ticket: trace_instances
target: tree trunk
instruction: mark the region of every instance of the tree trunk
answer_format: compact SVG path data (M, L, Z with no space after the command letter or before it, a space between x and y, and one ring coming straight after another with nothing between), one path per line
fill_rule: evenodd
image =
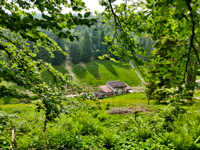
M188 65L189 65L188 68L187 72L186 87L187 92L186 99L187 99L191 101L192 101L194 93L195 88L196 74L198 62L192 62L194 63L189 62Z

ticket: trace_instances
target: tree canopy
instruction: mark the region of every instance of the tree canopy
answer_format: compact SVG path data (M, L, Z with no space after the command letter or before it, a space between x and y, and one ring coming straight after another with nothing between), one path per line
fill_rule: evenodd
M199 11L199 0L149 0L134 2L125 1L119 5L114 4L115 0L103 0L100 4L106 7L106 11L101 14L108 20L114 17L113 22L114 26L115 36L107 38L107 43L111 45L110 50L120 55L122 59L127 60L132 59L140 65L141 61L137 54L144 54L146 53L145 49L141 48L134 36L135 35L141 36L147 34L151 36L154 41L167 39L172 42L176 43L172 48L173 53L169 53L165 56L157 55L152 62L154 62L154 65L161 62L164 64L168 63L177 64L170 66L175 70L181 70L175 74L179 79L178 86L176 82L172 83L171 88L178 89L180 95L184 95L186 96L181 98L191 99L192 98L195 85L196 74L198 69L199 63ZM170 74L163 66L158 70L162 70L160 75L163 79L167 76L173 76L174 71ZM154 82L158 84L162 81L160 79ZM158 86L158 90L164 90L163 87ZM155 48L161 49L162 43ZM169 60L169 56L174 60L173 62ZM147 79L152 80L152 76ZM181 88L184 84L185 88ZM163 43L168 44L168 41ZM167 45L164 46L167 48ZM182 45L181 47L178 45ZM164 58L168 57L168 59Z
M91 40L88 32L86 31L84 36L82 48L82 61L85 62L90 62L92 55L92 49Z
M80 62L81 62L81 49L79 45L77 44L79 43L70 43L69 50L69 55L71 59L72 63L76 64Z
M70 8L76 12L80 12L83 10L87 10L84 3L81 1L76 1L72 0L68 1L62 0L53 1L39 0L32 0L29 2L21 0L10 1L4 0L0 2L0 50L1 48L0 56L0 82L5 81L14 83L33 93L41 102L37 108L39 112L42 108L45 113L45 126L48 121L53 121L64 110L61 104L62 100L66 99L65 94L66 85L69 89L71 86L74 90L79 91L80 87L71 81L68 75L64 75L56 70L49 64L36 57L40 49L42 48L49 52L49 55L53 58L57 53L61 53L65 54L55 41L40 31L43 30L52 30L59 38L63 38L72 41L77 37L71 34L71 30L77 25L81 25L92 26L96 21L96 19L88 19L91 13L86 11L84 15L80 13L75 16L70 12L65 14L61 13L63 8ZM1 92L0 97L7 96L26 98L30 97L27 94L21 93L15 89L9 89L9 87L2 83L0 86ZM42 72L48 71L54 80L52 84L48 84L42 80ZM35 17L35 13L32 11L36 9L37 13L41 13L41 18ZM34 48L34 50L30 50L30 42Z
M90 107L86 110L87 104L83 106L77 107L72 111L76 115L68 114L69 119L60 125L49 129L59 129L68 128L56 134L57 130L51 133L51 137L59 147L53 148L62 149L76 148L83 149L128 149L134 147L140 149L197 149L200 147L199 140L199 110L195 108L194 113L178 116L186 111L177 105L185 100L191 102L194 94L196 76L198 72L200 60L199 55L199 38L200 30L199 23L200 15L199 11L200 7L200 0L143 0L137 1L125 0L118 5L114 3L118 0L100 0L101 5L105 6L105 9L100 20L110 26L104 31L97 33L95 29L101 29L105 27L94 23L98 22L95 18L91 17L89 12L81 0L0 0L0 98L6 96L29 100L31 95L41 101L36 104L38 112L42 111L44 120L44 132L48 122L53 121L62 113L66 113L61 102L67 99L66 92L82 92L81 87L71 79L69 75L58 72L50 63L55 64L59 64L54 57L64 60L66 56L64 42L62 39L76 42L68 44L70 54L74 63L79 63L81 56L87 61L90 61L93 52L96 56L101 51L103 55L107 46L101 44L105 42L110 46L109 51L113 54L127 62L133 60L139 69L143 69L146 74L147 86L147 94L148 98L152 97L157 99L161 102L174 102L175 106L162 111L158 110L161 113L154 112L141 106L142 115L146 112L151 115L143 115L138 117L140 110L137 108L126 109L132 112L134 116L126 117L119 115L113 119L106 115L105 111L101 114L97 107L101 107L100 102L96 105ZM28 130L32 130L38 127L27 129L28 125L18 127L22 130L16 135L21 138L20 134L27 134L29 145L42 145L40 135L37 130L30 135ZM9 116L0 114L0 135L11 133L8 127L13 125L8 122ZM43 73L48 72L54 81L48 83L43 80ZM77 40L80 34L84 35L82 51L77 43ZM7 83L13 83L26 90L22 91L8 87ZM12 133L11 147L5 147L8 149L13 149L13 144L17 147L14 137L14 128ZM84 33L78 33L79 29L81 30L86 28L80 25L85 25L90 28L93 24L92 30L88 30ZM150 48L155 40L151 61L148 57ZM71 12L64 14L61 10L69 7L76 15ZM46 133L45 135L47 146L34 149L50 149ZM10 139L5 136L1 141L3 142ZM27 148L27 145L20 141L23 148ZM43 32L52 32L53 37ZM89 98L84 93L84 99ZM106 109L111 106L108 102ZM83 141L84 145L81 145L79 141ZM18 121L22 124L20 118L19 116ZM109 29L113 31L107 34ZM145 37L151 40L144 40ZM37 10L37 14L32 11ZM85 9L85 14L81 13ZM77 133L82 135L77 137ZM37 143L32 143L32 141L37 141ZM38 122L34 120L33 124ZM38 13L42 15L38 17ZM107 128L110 126L115 128Z
M43 102L38 105L38 111L43 108L46 116L45 123L52 120L59 115L62 110L61 100L66 98L64 97L65 87L73 87L73 90L80 90L80 87L71 82L68 75L63 76L63 74L57 71L49 64L42 61L38 54L44 50L48 51L51 61L55 55L64 58L63 48L63 43L55 42L56 39L52 39L42 32L42 30L52 31L58 37L73 41L79 37L72 33L72 29L80 25L92 26L97 21L93 18L88 18L91 13L87 11L83 14L79 13L83 10L87 10L83 1L67 1L59 0L55 1L37 0L31 0L30 3L22 0L6 1L4 0L0 2L0 33L1 39L0 44L1 50L0 57L0 74L1 76L0 81L12 82L34 93ZM199 12L199 0L149 0L130 3L129 1L125 1L119 5L114 4L115 0L103 0L99 2L107 8L102 14L114 32L111 37L107 36L106 43L110 46L110 50L125 61L133 59L138 65L142 62L138 56L146 53L145 47L141 47L141 43L147 46L146 42L138 41L137 36L142 37L146 35L150 35L154 41L168 39L174 46L169 50L167 55L161 56L163 48L167 48L162 44L157 46L157 54L154 59L154 64L161 63L165 64L170 63L172 68L181 72L171 72L179 77L180 82L178 83L179 91L183 93L181 86L185 84L186 98L190 99L193 95L197 70L199 65ZM96 42L95 32L92 32L92 39L95 41L93 47L91 43L90 35L86 31L83 46L82 57L87 54L89 60L91 57L92 48L96 51L97 47L102 47L103 35L100 43ZM1 91L1 97L8 95L13 97L28 98L29 95L21 93L14 89L9 89L9 87L2 83L0 86ZM42 79L42 72L48 71L54 80L54 82L50 84L45 83ZM74 15L70 12L63 15L62 11L63 7L72 9L78 15ZM171 75L160 73L157 79L164 78ZM41 17L35 17L34 9L41 13ZM177 82L173 82L169 88L177 88ZM159 84L162 81L153 81ZM158 84L158 89L163 88ZM165 45L169 42L163 42ZM29 49L32 45L33 49ZM160 64L158 66L166 66ZM165 68L164 71L168 72Z

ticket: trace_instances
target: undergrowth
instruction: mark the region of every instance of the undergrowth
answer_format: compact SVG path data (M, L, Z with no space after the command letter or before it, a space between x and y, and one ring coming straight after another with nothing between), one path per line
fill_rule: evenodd
M12 129L15 129L15 140L18 146L14 149L92 149L139 149L137 150L146 149L161 149L165 150L169 149L182 150L196 150L200 149L200 113L199 108L200 104L195 102L193 106L186 106L177 108L177 106L165 106L161 107L153 105L147 106L144 102L143 106L153 111L151 112L134 112L133 114L121 115L108 114L106 109L109 109L106 103L102 105L100 110L98 104L93 103L92 105L76 101L72 102L66 102L65 105L66 111L58 118L47 126L46 134L49 144L46 148L47 142L43 130L43 120L44 114L35 111L35 106L30 104L25 107L21 104L16 107L2 107L0 114L0 122L1 124L0 129L1 133L0 140L0 148L10 147L11 143L10 139ZM133 107L137 107L137 101L134 105L129 105L124 108ZM110 108L117 107L113 105L109 105ZM139 93L136 97L141 96Z

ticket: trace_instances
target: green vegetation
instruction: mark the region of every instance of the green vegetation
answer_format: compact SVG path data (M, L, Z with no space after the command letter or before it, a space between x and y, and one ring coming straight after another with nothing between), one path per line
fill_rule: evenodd
M165 150L169 149L182 150L195 150L200 148L200 144L199 137L200 133L199 126L199 120L200 116L199 111L200 104L198 102L191 106L184 106L184 108L173 106L160 106L152 104L147 106L147 100L143 93L135 93L131 94L123 95L102 99L100 104L96 101L91 102L87 101L83 103L76 101L69 101L63 102L63 106L68 110L62 113L62 115L53 122L47 125L46 135L42 132L43 128L43 123L44 113L34 111L36 107L34 104L27 104L5 105L0 106L1 111L0 119L7 120L6 124L2 126L4 129L0 137L0 147L9 148L11 144L11 131L15 128L14 137L15 143L12 143L14 149L62 149L134 149L138 150L145 149L161 149ZM120 111L119 107L124 107L124 109L134 109L133 114L109 114L110 111L115 108L115 110ZM49 144L46 146L47 140Z
M200 90L199 89L194 92L194 97L200 97Z
M53 79L51 74L47 71L46 71L42 73L43 77L42 75L43 81L44 81L48 83L48 84L53 82ZM65 69L65 65L63 62L63 64L56 66L54 66L55 69L60 72L64 74L67 74L69 72Z
M20 102L29 103L31 99L37 99L34 103L24 104L0 105L0 149L59 149L131 149L196 150L200 149L200 102L193 97L199 95L199 91L195 91L195 81L199 71L200 62L199 37L200 33L199 18L200 0L149 0L133 2L123 1L120 5L114 4L116 0L103 0L99 1L105 9L101 16L93 17L81 0L71 0L67 1L59 0L53 1L33 0L29 3L23 0L7 1L0 1L0 103L16 103ZM102 58L113 58L127 62L132 61L139 69L146 68L145 74L147 85L146 97L143 93L136 93L111 97L100 100L96 98L84 87L75 82L65 72L63 65L56 69L51 65L60 65L66 58L65 52L69 52L75 49L79 50L71 62L79 63L77 57L81 56L81 60L88 63L73 66L73 71L83 84L94 86L102 84L109 80L120 80L130 85L139 85L141 82L133 70L118 63L111 63L107 61L93 61L97 56L105 54ZM73 48L69 50L67 40L74 41L83 46ZM80 93L77 99L71 99L64 94ZM73 10L63 15L63 8ZM39 18L36 13L28 10L36 10L41 14ZM146 105L150 98L155 99L150 101L150 105ZM155 40L154 50L151 48ZM104 46L104 42L110 46ZM71 14L76 11L76 15ZM82 14L83 10L87 12Z
M0 104L9 104L24 103L22 102L28 103L29 101L37 99L36 97L24 99L17 98L13 98L8 96L3 96L5 97L0 98ZM3 81L5 82L2 82L2 84L10 88L11 89L17 89L18 92L27 93L30 95L32 95L34 94L29 91L30 92L26 92L25 88L24 88L13 83L7 82ZM42 73L43 77L42 75L44 81L49 84L50 83L54 82L53 81L52 77L49 72L46 71ZM68 73L66 69L65 68L65 64L62 64L58 66L54 66L56 70L64 74Z
M85 83L91 86L96 87L100 85L105 85L106 83L106 81L119 80L131 86L136 86L141 84L141 82L135 71L128 66L124 66L123 64L119 63L112 62L107 60L102 61L98 60L100 61L92 61L88 63L85 63L85 67L84 67L80 65L74 65L73 67L73 71L76 75L79 80L83 83Z
M60 64L62 65L54 66L54 67L56 70L64 74L68 73L68 72L65 68L65 64Z
M59 46L63 52L61 52L55 51L54 51L51 53L55 56L53 58L51 54L46 48L42 47L42 46L37 49L39 49L39 53L38 51L36 58L38 59L42 59L45 62L51 63L54 67L55 66L62 64L66 59L66 55L64 55L63 51L64 52L67 52L66 45L66 40L59 38L52 30L48 30L40 29L41 32L46 35L51 39L55 41L58 46ZM34 46L33 43L29 41L30 45L30 49L33 51L37 51ZM42 18L42 16L38 17L41 18Z
M129 107L138 105L142 104L147 105L148 102L145 94L143 93L128 93L130 94L125 94L109 97L101 99L100 98L101 106L101 107L105 107L104 108L108 105L112 106L113 107ZM95 101L87 100L86 103L91 104L97 104L97 102Z
M97 19L89 19L91 12L87 11L84 3L77 1L64 1L60 0L47 2L34 0L29 3L21 0L19 1L2 1L0 4L1 9L0 10L0 65L0 99L6 97L16 98L22 100L29 99L36 97L42 102L37 105L37 111L39 112L44 111L43 124L44 129L43 130L45 133L46 129L47 123L55 120L63 111L62 101L68 98L64 96L66 87L80 93L82 90L79 85L73 82L70 77L56 70L52 65L46 62L51 62L53 65L58 65L65 60L65 45L64 41L67 40L73 41L78 38L70 32L77 25L85 25L89 27L95 23ZM84 16L74 17L71 12L63 14L61 14L63 7L68 8L72 8L73 11L79 11L86 10ZM27 93L18 91L18 88L14 89L3 84L5 81L12 84L14 83L22 87L33 94L33 97ZM4 131L8 118L3 115L0 121L0 132ZM45 82L43 75L44 72L48 72L53 79L52 84ZM48 31L53 33L52 39L41 31ZM36 12L26 10L36 10L41 14L40 18L35 17ZM51 61L43 62L43 58ZM45 50L48 53L44 53ZM66 40L59 40L64 39Z
M103 23L102 22L104 21L104 17L102 17L100 13L96 15L91 15L90 18L97 18L97 22L92 26L89 28L86 26L78 26L72 31L74 35L78 36L80 40L74 41L76 42L70 43L72 42L66 42L66 46L68 47L68 51L66 51L70 54L70 58L73 63L79 63L80 61L87 62L88 62L92 59L90 58L98 60L98 57L107 54L111 57L116 59L119 60L119 56L117 56L108 51L109 46L107 45L106 44L106 40L105 40L107 36L113 36L114 34L113 30L112 29L113 27L109 25L110 21ZM151 37L146 35L141 37L134 35L134 36L139 44L144 49L148 51L148 57L138 54L138 56L142 57L143 60L148 61L149 61L149 56L151 56L151 51L153 50L152 46L154 42L151 38ZM70 46L73 45L73 43L76 43L75 46ZM82 55L80 57L80 53L81 51Z
M187 101L189 102L193 100L196 78L200 64L199 53L199 43L198 36L200 32L198 24L199 24L199 8L198 1L190 0L174 0L170 1L166 0L149 0L133 2L133 4L124 2L117 6L115 6L114 2L110 0L106 1L102 0L101 5L107 8L102 14L106 22L112 22L109 24L113 27L113 31L117 34L106 37L106 41L110 46L110 50L124 60L133 60L139 65L148 69L148 73L145 74L148 85L147 96L150 98L154 98L161 102L167 103ZM151 55L151 61L147 63L143 61L143 57L138 57L139 55L148 56L148 52L145 48L147 46L141 47L141 42L146 44L146 40L139 39L139 44L136 36L144 37L148 35L156 42L153 46L154 49ZM148 45L151 46L151 38L150 40ZM138 11L134 11L139 8L142 8Z
M84 35L83 42L81 46L82 47L82 51L81 55L83 63L84 62L90 62L92 57L92 46L89 33L86 31Z
M81 49L79 45L77 44L79 43L72 42L74 43L70 43L69 48L69 55L72 63L76 64L80 62L81 62Z
M12 104L19 103L22 101L20 99L7 97L4 97L0 99L0 103L1 105L4 104Z

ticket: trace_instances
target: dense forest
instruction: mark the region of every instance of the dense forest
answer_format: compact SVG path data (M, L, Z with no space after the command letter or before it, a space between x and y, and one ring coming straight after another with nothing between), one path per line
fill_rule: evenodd
M104 21L103 17L99 14L95 15L89 17L91 18L98 18L98 22L96 23L91 27L90 28L86 26L76 26L74 30L73 28L71 31L73 35L78 37L77 41L70 42L66 40L60 38L51 30L47 30L39 29L50 38L54 40L62 50L68 54L68 57L64 56L64 54L62 53L57 52L53 52L54 56L54 58L52 58L49 52L44 48L40 47L39 49L39 53L37 54L37 58L40 59L44 60L46 62L50 63L55 66L61 64L68 58L72 63L76 64L80 62L89 62L92 60L99 60L98 56L103 56L104 54L108 54L113 58L119 60L119 57L118 57L113 54L108 50L109 46L106 44L105 37L110 36L114 34L111 26L106 23L101 23ZM138 56L138 57L142 57L144 60L149 61L150 59L151 52L153 49L152 47L154 43L151 38L150 36L145 35L141 37L136 37L139 44L140 45L147 51L148 51L149 57L143 57L139 55ZM40 14L36 14L35 17L39 18L43 17ZM34 51L32 44L31 45L31 49Z

